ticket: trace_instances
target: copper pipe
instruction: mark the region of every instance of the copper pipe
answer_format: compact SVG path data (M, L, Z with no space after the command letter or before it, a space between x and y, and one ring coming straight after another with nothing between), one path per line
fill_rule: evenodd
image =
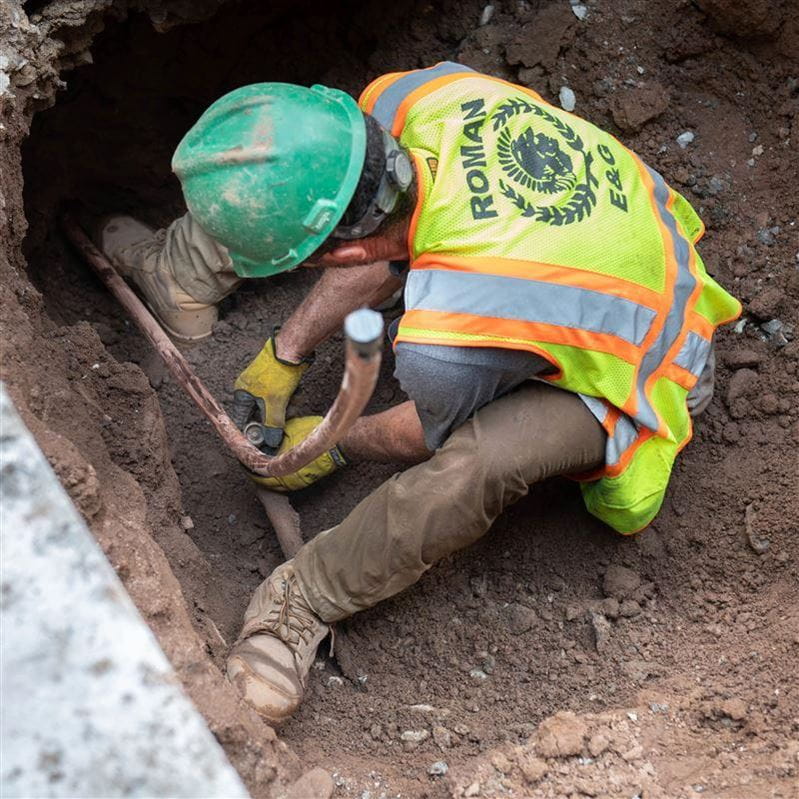
M165 333L159 323L76 222L68 215L61 221L66 235L124 308L160 356L178 383L208 419L229 450L250 471L265 477L281 477L296 471L336 445L363 411L375 387L381 360L382 318L375 312L364 309L351 313L345 321L346 347L345 368L339 393L320 425L301 443L281 455L270 457L252 445L236 426L222 407L205 387L181 353Z

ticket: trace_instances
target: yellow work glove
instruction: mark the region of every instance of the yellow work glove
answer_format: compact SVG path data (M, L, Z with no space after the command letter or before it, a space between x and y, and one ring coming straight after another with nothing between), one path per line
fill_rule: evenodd
M312 359L308 358L297 364L289 363L278 358L275 351L275 337L274 332L257 356L241 373L234 384L234 398L231 418L241 430L257 410L256 418L264 427L264 437L266 445L274 451L278 448L281 442L286 421L286 408L302 377L309 367Z
M281 477L261 477L247 470L249 475L253 481L273 491L285 492L298 490L307 487L321 478L330 474L347 463L338 446L318 456L315 460L291 474ZM307 438L312 431L321 423L323 416L306 416L290 419L285 426L285 433L278 454L282 454Z

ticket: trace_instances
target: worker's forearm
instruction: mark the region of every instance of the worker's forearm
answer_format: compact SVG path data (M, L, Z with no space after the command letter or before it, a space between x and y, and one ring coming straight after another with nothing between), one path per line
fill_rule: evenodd
M366 460L386 462L418 463L429 458L432 454L425 444L422 426L414 402L408 401L385 411L374 415L359 417L340 445L346 457L350 460Z
M318 344L340 329L347 314L360 307L377 305L388 297L401 286L401 281L388 270L388 262L383 261L371 265L326 269L309 293L281 328L277 341L276 355L284 360L297 362L311 353Z

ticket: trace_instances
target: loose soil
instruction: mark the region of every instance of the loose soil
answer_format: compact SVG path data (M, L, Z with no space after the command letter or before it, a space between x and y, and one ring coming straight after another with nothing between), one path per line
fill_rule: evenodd
M44 39L16 25L34 69L30 82L16 85L17 106L7 117L7 256L3 263L4 378L39 442L254 795L275 796L306 770L319 765L334 775L334 796L383 797L514 796L786 797L799 796L799 698L794 677L799 650L799 340L799 246L796 171L799 141L799 19L793 2L595 0L580 21L567 2L496 2L489 20L483 2L277 3L202 4L144 3L148 16L117 2L35 3ZM245 477L115 304L60 236L56 219L67 205L87 218L123 209L162 226L184 210L168 161L180 136L214 97L241 84L263 80L328 83L356 93L374 75L451 59L532 87L554 102L564 84L574 89L579 114L614 132L692 201L709 228L700 249L710 271L745 303L745 321L719 333L716 395L678 464L663 512L647 531L630 539L614 535L586 514L573 484L548 481L503 515L482 542L434 567L414 588L347 623L364 685L343 680L333 659L318 659L305 705L280 732L290 751L238 701L220 674L251 592L281 560L280 550ZM236 375L312 285L314 274L302 271L247 284L225 303L213 338L185 352L215 396L225 398ZM398 466L359 464L292 498L307 538L333 525ZM341 340L322 345L292 407L295 413L323 413L335 394L341 372ZM36 109L23 154L27 270L17 249L23 230L15 145ZM371 411L402 401L388 352ZM54 68L70 69L53 108L40 111L54 91ZM675 140L686 130L696 136L684 149Z

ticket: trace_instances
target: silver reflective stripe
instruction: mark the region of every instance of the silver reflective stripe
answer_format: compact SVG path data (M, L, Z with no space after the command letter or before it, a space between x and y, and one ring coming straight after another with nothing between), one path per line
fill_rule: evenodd
M578 395L592 413L600 424L604 422L608 414L608 407L607 403L599 398L579 393Z
M639 433L638 429L628 415L622 414L617 421L615 426L613 435L608 438L606 446L606 466L613 466L618 463L623 453L635 442L638 437Z
M608 437L606 444L606 466L613 466L618 463L622 455L638 438L639 431L634 422L626 414L622 414L616 422L613 435ZM600 424L604 423L608 413L608 406L606 402L598 398L583 394L578 395Z
M519 320L573 328L615 336L640 346L656 316L656 311L626 299L583 288L512 277L478 273L428 269L411 269L405 291L406 310L418 310L463 313L485 317Z
M687 335L684 343L679 352L674 360L675 364L685 369L698 378L702 373L707 362L711 348L711 342L691 331Z
M394 118L401 103L409 94L426 83L441 76L462 72L474 72L474 70L466 66L452 62L444 62L432 68L412 72L404 77L397 80L381 93L370 114L387 130L391 129Z
M695 279L690 270L690 244L680 232L675 219L668 207L669 191L663 179L658 173L647 166L647 170L654 183L656 205L659 216L671 235L674 245L674 254L677 265L677 274L672 297L671 307L659 336L645 354L642 360L637 379L636 388L638 407L635 417L637 422L653 430L659 429L658 418L645 393L645 385L648 378L662 365L668 351L680 334L683 328L688 302L696 284Z

